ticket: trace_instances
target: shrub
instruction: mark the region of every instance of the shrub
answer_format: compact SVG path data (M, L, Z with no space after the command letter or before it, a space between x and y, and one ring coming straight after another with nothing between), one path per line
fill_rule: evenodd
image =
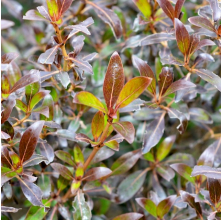
M217 0L201 1L136 0L130 1L49 0L43 1L27 1L3 0L2 38L2 74L1 78L2 128L1 168L2 182L2 219L16 219L35 220L48 219L100 220L104 219L123 220L152 219L220 219L221 215L221 107L221 9Z

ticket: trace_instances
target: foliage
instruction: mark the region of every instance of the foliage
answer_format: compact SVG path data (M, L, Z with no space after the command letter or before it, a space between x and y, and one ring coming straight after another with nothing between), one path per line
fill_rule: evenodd
M74 0L40 0L30 1L3 0L2 39L2 49L1 102L2 106L1 129L2 146L1 153L2 219L38 220L45 219L104 220L173 219L220 219L221 215L221 61L221 9L219 0L198 1L188 0L140 0L122 1Z

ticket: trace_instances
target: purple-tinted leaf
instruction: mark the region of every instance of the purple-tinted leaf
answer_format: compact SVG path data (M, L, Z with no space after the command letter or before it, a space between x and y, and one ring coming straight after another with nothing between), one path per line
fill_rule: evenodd
M68 9L71 5L73 1L74 0L57 0L57 2L59 10L59 15L61 16L64 12L68 10Z
M47 19L45 19L45 17L41 15L41 13L39 11L31 9L32 10L27 11L25 15L23 16L23 20L27 20L42 21L47 21Z
M198 69L201 65L201 67L206 63L211 62L215 62L214 58L209 54L205 53L203 53L199 54L196 58L195 57L194 64L195 69L197 67Z
M59 45L56 45L56 46L47 50L39 56L38 61L39 63L46 64L53 64L56 55L59 47Z
M142 214L133 212L134 213L128 213L120 215L114 218L113 220L138 220L142 218L144 216Z
M103 144L111 149L116 150L114 151L119 151L119 143L115 140L111 140L106 142Z
M157 216L161 218L163 218L163 216L167 214L175 202L177 197L176 195L171 195L173 196L170 196L160 202L157 207Z
M126 172L134 166L137 161L140 157L141 156L141 152L139 148L138 150L137 150L130 152L127 153L123 155L114 162L111 167L112 173L112 175L118 175L122 174Z
M133 143L135 134L135 130L133 124L130 122L124 121L126 122L121 122L113 123L112 125L115 131L121 134L125 139L128 143Z
M12 88L11 87L10 93L12 93L18 90L19 89L31 84L40 80L40 72L38 70L34 70L34 69L30 71L29 74L28 74L24 76L18 81L16 82Z
M140 46L144 46L149 45L161 43L161 42L166 41L174 40L176 38L172 35L167 33L157 33L155 34L149 35L144 38L143 38L138 42Z
M209 178L217 179L221 179L221 168L215 168L207 166L195 166L192 172L191 176L204 175Z
M173 108L168 108L168 114L170 118L175 118L179 119L180 123L177 127L178 130L180 134L183 134L185 131L187 127L188 123L188 121L184 113L181 112Z
M6 140L10 138L10 134L9 136L6 132L2 131L1 132L1 139L5 139Z
M74 48L74 54L77 55L79 54L83 47L84 43L84 39L86 38L82 35L74 37L71 43L73 48Z
M59 150L55 152L55 154L58 158L72 166L76 165L75 164L71 155L72 154L70 154L67 152L60 150Z
M161 176L166 180L169 182L170 180L174 178L175 174L175 172L170 167L166 166L160 166L156 168L157 173Z
M58 129L56 133L59 137L64 138L71 141L75 141L75 133L65 129Z
M151 214L152 216L157 217L157 215L156 211L157 207L155 203L150 199L144 198L136 198L136 202L143 208Z
M85 175L84 176L84 180L89 181L93 181L99 179L100 179L105 176L109 175L113 172L108 168L104 167L96 167L94 168L93 168L87 171Z
M94 142L86 135L82 133L78 133L78 135L77 133L75 137L76 141L77 141L89 143L90 143Z
M5 167L1 167L1 186L8 181L14 177L18 175L17 174L14 170L12 170L9 168Z
M189 49L190 43L190 39L189 34L182 22L180 21L176 18L175 19L175 31L176 35L177 43L178 46L180 51L186 56Z
M142 154L144 154L150 151L150 149L156 145L160 140L163 134L165 128L164 117L165 114L163 113L159 118L155 119L150 123L147 125L145 130L143 144L142 150Z
M33 109L32 112L37 113L38 113L45 116L47 118L49 118L50 115L49 108L48 106L40 106L40 107Z
M176 137L177 136L173 135L171 136L170 136L164 139L162 143L159 146L156 153L156 158L158 161L162 161L169 153L175 141Z
M214 22L217 22L221 17L221 7L220 9L218 0L211 0L209 1L213 14L213 18Z
M212 41L208 39L204 39L200 41L194 51L194 52L202 48L203 47L208 46L212 46L216 44Z
M73 61L75 66L76 66L81 69L85 72L92 74L93 74L92 66L86 61L81 60L81 59L70 57L68 58Z
M175 5L175 10L174 14L175 18L179 18L180 16L181 10L185 1L186 0L177 0L176 4Z
M1 30L6 29L12 26L14 26L14 22L7 20L2 19L1 22Z
M38 206L43 206L42 201L42 193L39 187L33 183L20 179L19 178L20 185L23 192L25 196L33 205Z
M38 140L38 138L42 130L44 123L44 121L38 121L33 124L27 129L26 130L22 136L22 137L19 144L19 154L21 159L21 163L22 163L28 160L33 154L35 150L36 145Z
M57 74L56 77L61 83L64 88L66 89L67 87L70 83L70 78L68 73L66 72L61 72Z
M46 158L47 158L48 161L45 161L45 162L47 165L53 161L54 159L54 151L52 147L48 143L42 142L38 144L40 145L39 146L41 154Z
M73 175L70 170L63 165L58 163L52 163L51 166L53 169L66 179L69 180L74 179L73 176Z
M28 110L28 106L20 100L18 99L16 99L16 107L20 109L24 112L26 113Z
M7 100L3 102L3 111L1 113L1 123L3 124L9 117L16 103L15 98L12 94L11 96L9 96Z
M202 210L199 202L195 202L195 200L193 196L186 192L181 190L180 193L181 197L183 201L188 203L190 206L196 210L197 215L201 217L202 219Z
M200 165L213 166L213 164L215 156L220 154L221 152L221 139L218 140L214 142L202 153L197 162L197 165Z
M173 21L175 16L175 12L173 7L171 3L167 0L157 0L158 3L168 17Z
M181 163L178 163L170 165L176 172L187 180L193 183L195 182L195 178L193 177L191 177L192 168L185 164Z
M139 110L141 110L141 106L146 102L142 100L138 98L139 99L136 99L130 103L130 104L125 107L120 109L120 113L127 112L133 112Z
M121 37L122 35L122 27L121 22L117 15L111 10L105 7L99 5L92 2L88 2L94 9L98 16L106 23L111 27L114 34L117 39Z
M36 181L37 179L37 177L30 175L27 173L23 173L22 176L23 181L24 180L32 183Z
M97 153L95 157L93 159L91 163L92 164L94 164L107 159L112 156L115 152L112 150L108 148L104 147L102 147Z
M193 71L204 80L208 82L214 86L220 91L221 91L221 78L219 76L208 70L202 69L194 69Z
M120 57L118 53L116 52L114 52L111 57L108 65L104 81L103 90L105 101L109 112L109 114L115 104L122 89L123 89L125 77L124 79L124 72L122 62Z
M184 79L179 79L181 80L178 80L172 83L168 88L163 96L164 97L168 96L168 95L176 92L180 90L192 88L197 86L193 83Z
M161 60L160 60L163 65L167 64L171 64L180 66L184 66L184 62L181 60L180 60L172 55L170 50L168 48L164 48L164 49L160 51L159 55L160 55Z
M34 154L33 156L32 154L32 157L24 162L23 165L24 167L28 167L36 165L42 162L43 161L47 163L47 158L46 158L43 156L38 154Z
M20 209L21 208L17 208L5 206L1 206L1 212L10 212L14 213L19 211Z
M52 21L51 17L50 16L47 9L43 6L38 6L40 7L37 7L38 12L45 18L47 19L45 20Z
M124 179L120 184L117 190L117 195L116 202L119 204L123 203L127 201L133 197L142 186L144 182L146 177L146 173L145 173L141 170L140 170L131 174Z
M215 206L217 205L220 199L221 195L221 185L220 180L215 179L211 178L208 178L207 180L207 184L208 188L211 201L215 204Z
M211 117L208 112L203 109L199 108L189 108L190 120L196 121L207 124L212 124L213 122L212 118Z
M211 22L206 18L205 18L198 16L194 16L196 17L191 17L188 19L190 23L196 26L204 28L212 32L216 32L216 30Z
M2 1L2 2L7 9L10 14L14 17L20 20L21 22L22 18L22 11L23 7L22 6L19 2L12 0L8 1Z
M157 93L156 92L156 81L155 76L152 70L148 64L146 62L134 55L133 54L132 59L134 67L138 69L141 76L145 76L150 78L152 79L151 83L148 87L147 89L153 94Z
M9 156L9 152L7 148L7 147L2 146L1 149L1 162L2 164L8 166L6 167L11 167L12 164L11 159Z

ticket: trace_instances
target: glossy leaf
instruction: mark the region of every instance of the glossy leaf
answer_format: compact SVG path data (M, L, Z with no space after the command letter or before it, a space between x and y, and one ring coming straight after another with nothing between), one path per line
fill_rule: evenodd
M173 21L175 16L175 12L173 7L171 3L167 0L157 0L158 3L168 17Z
M48 90L43 90L39 92L34 95L31 100L29 104L29 108L32 109L47 95L51 92Z
M116 150L114 151L119 151L119 143L115 140L111 140L106 142L103 144L111 149Z
M182 22L180 21L176 18L175 19L175 30L177 42L179 49L182 53L186 56L188 52L190 44L190 39L189 34Z
M29 102L34 95L40 90L40 84L39 82L35 82L25 87L25 94L27 103L29 103Z
M152 216L157 217L157 207L155 203L150 199L144 198L136 198L136 202L143 208L152 215Z
M212 124L213 122L212 118L211 117L208 112L203 109L199 108L189 108L190 119L194 121L202 122L203 123L208 124Z
M74 179L72 174L70 170L63 165L58 163L52 163L51 166L52 168L66 179L69 180Z
M5 167L1 167L1 186L8 181L17 175L17 173L9 168Z
M92 169L88 170L84 176L84 180L89 181L93 181L98 179L102 179L101 178L111 174L112 172L109 168L103 167L96 167L94 168L90 168Z
M141 152L139 149L134 151L126 153L120 157L112 164L111 169L113 172L112 171L112 176L114 175L118 175L122 174L126 172L134 166L140 157L141 156Z
M19 178L20 185L23 192L25 196L33 205L38 206L43 206L42 199L42 193L39 187L33 183L20 179Z
M99 5L92 2L88 2L94 9L98 16L106 23L111 27L114 34L117 39L121 37L122 33L122 27L121 22L117 15L111 10L105 7Z
M205 18L198 16L194 16L196 17L192 17L188 19L190 23L199 27L201 27L213 32L217 32L216 31L212 23L206 18Z
M22 110L22 111L26 113L28 110L28 109L27 105L20 100L18 99L16 99L16 107L17 107Z
M135 134L135 130L133 124L130 122L125 122L127 121L123 122L113 123L112 125L115 131L122 135L128 143L133 143Z
M92 94L88 92L84 91L77 93L74 98L73 102L75 103L84 105L98 109L98 110L103 112L106 113L106 111L103 105L99 99L97 98Z
M165 128L164 119L164 114L162 114L159 118L155 119L150 123L147 125L145 130L143 144L142 150L142 154L144 154L150 151L150 149L156 145L160 140L163 134Z
M48 159L43 156L38 154L33 154L35 155L32 155L30 159L29 159L24 162L23 161L23 166L26 167L28 167L36 165L44 161L45 162L47 163L48 161L46 160Z
M46 165L47 164L51 163L54 159L54 151L52 147L48 143L42 142L38 144L40 145L39 146L41 154L46 158L47 158L48 161L45 161Z
M20 209L21 208L17 208L5 206L1 206L1 212L10 212L14 213L19 211Z
M44 121L38 121L33 124L27 129L26 130L22 136L19 146L19 154L21 159L21 163L22 163L30 158L33 154L35 150L36 145L38 140L38 138L40 134L44 124Z
M69 165L74 166L75 164L72 158L71 154L70 154L67 152L60 150L59 150L55 152L55 154L58 158L64 162L68 163Z
M207 185L209 192L211 201L215 204L215 206L217 205L220 199L221 195L221 185L220 180L215 179L211 178L208 178L207 181Z
M221 17L221 7L220 9L218 0L211 0L209 1L213 14L213 18L214 22L217 22Z
M72 194L76 194L79 189L81 185L81 180L76 180L75 178L72 182L71 186L71 190Z
M146 173L141 173L144 172L140 170L133 173L126 177L120 184L117 190L117 203L121 204L127 201L134 196L137 192L142 186L146 177Z
M74 149L74 159L77 164L84 164L84 156L82 152L80 147L79 146L75 146Z
M141 76L145 76L150 78L152 79L151 84L146 88L153 94L157 93L156 92L156 81L155 76L152 70L148 64L146 62L134 55L133 54L132 59L134 67L136 67L139 71Z
M56 55L59 47L59 45L56 46L47 50L39 56L38 61L39 63L46 64L53 64Z
M158 82L160 95L163 95L171 85L173 81L174 76L173 72L173 68L163 67L161 73L159 75L159 80Z
M92 120L91 128L92 134L94 138L94 139L96 142L103 131L104 127L104 117L103 112L99 111L100 112L97 112L94 116Z
M195 209L197 214L202 217L202 210L199 202L195 202L195 200L193 196L186 192L181 190L180 193L181 197L183 201L188 203L191 207Z
M156 158L158 161L162 161L169 153L175 141L176 137L177 136L173 135L171 136L170 136L164 139L162 143L159 146L156 153Z
M184 79L179 79L181 80L178 80L172 83L167 89L163 96L165 97L180 90L192 88L197 86L193 83Z
M24 87L35 82L39 81L40 79L40 74L38 70L31 70L28 75L23 76L21 79L14 84L10 91L10 93L12 93L18 90L19 89Z
M221 91L221 78L217 75L210 71L205 69L194 69L193 71L204 80L208 82L214 86L220 91Z
M122 62L120 57L118 53L116 52L114 52L111 57L108 65L104 81L103 88L103 92L106 104L109 111L109 113L115 104L122 89L124 85L124 72Z
M152 10L151 5L148 1L140 0L133 0L133 1L137 7L142 13L146 18L150 18L151 14L152 14Z
M9 96L10 92L10 86L9 81L6 75L2 75L1 78L1 90L2 94L1 92L3 98L7 98Z
M114 218L113 220L138 220L142 218L144 216L142 214L133 212L134 213L128 213L120 215Z
M176 195L171 195L173 196L170 196L160 202L157 206L157 216L161 218L163 218L163 216L167 214L175 202L177 197Z
M6 100L2 103L3 107L3 111L1 113L1 123L3 124L9 117L16 103L15 98L12 94L11 96L9 96L7 100Z
M177 0L176 4L175 5L175 9L174 14L175 18L179 18L180 16L181 10L185 1L186 0Z
M49 0L45 1L47 2L48 11L50 16L52 20L53 21L57 21L59 18L60 17L58 5L56 1L57 0Z
M219 168L215 168L207 166L195 166L192 172L191 176L204 175L209 178L217 179L221 179L221 169Z
M185 164L179 163L174 164L170 165L176 172L187 180L193 183L195 182L195 177L194 179L191 175L192 172L192 168Z
M75 133L65 129L58 129L56 133L59 137L64 138L71 141L75 141Z
M143 92L151 82L152 80L151 78L147 77L139 76L141 77L136 77L127 82L126 84L121 91L116 103L116 109L125 107L126 106L136 99L137 97L143 93Z
M59 10L59 14L60 16L65 12L66 12L71 5L73 1L74 0L58 0L57 2Z
M82 191L79 190L72 203L72 205L74 209L74 211L73 216L75 220L90 219L91 219L92 216L91 211L88 204L85 200L84 195L82 192Z

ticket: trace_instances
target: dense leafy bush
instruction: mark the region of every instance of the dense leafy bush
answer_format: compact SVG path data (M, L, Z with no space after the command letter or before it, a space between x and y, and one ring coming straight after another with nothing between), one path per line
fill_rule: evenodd
M49 220L63 219L86 220L112 219L116 220L159 219L169 220L184 219L220 219L221 213L221 86L221 9L217 0L200 1L190 0L136 0L102 1L42 0L28 1L2 0L2 73L1 77L2 107L1 147L2 219Z

